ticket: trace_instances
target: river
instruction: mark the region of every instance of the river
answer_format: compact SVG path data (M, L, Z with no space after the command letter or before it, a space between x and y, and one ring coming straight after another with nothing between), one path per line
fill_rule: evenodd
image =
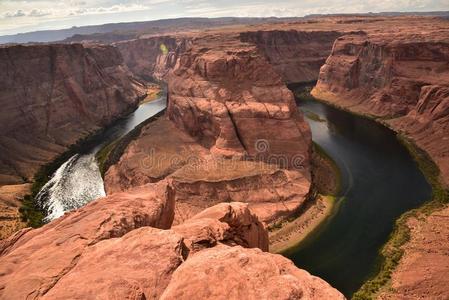
M351 114L314 100L300 100L299 106L305 113L311 128L313 141L320 145L336 162L341 170L342 188L337 210L315 233L296 248L288 251L285 255L294 261L296 265L325 280L349 297L378 269L379 250L386 241L393 228L395 220L403 213L417 207L431 198L431 188L406 149L400 142L393 131L371 120Z
M386 241L393 228L395 220L403 213L420 205L431 197L431 188L408 152L396 137L394 132L373 121L347 113L320 102L312 100L301 100L299 107L308 115L314 117L306 117L311 127L313 140L318 144L334 159L341 170L341 194L337 204L338 210L310 237L296 248L289 250L285 255L294 261L296 265L322 278L349 297L376 271L379 250ZM166 95L158 99L141 105L132 113L107 130L95 147L73 156L63 164L59 168L37 196L39 200L48 212L47 221L52 220L62 215L67 211L78 208L95 199L105 195L103 181L94 155L105 145L125 135L139 124L166 108Z
M106 195L102 177L96 160L95 155L103 146L125 135L141 123L165 109L167 99L165 89L163 95L152 101L141 104L134 112L116 122L103 133L96 144L89 149L84 149L83 153L77 153L71 157L59 167L37 195L36 198L38 202L44 209L48 213L44 221L50 221L61 216L66 212L80 207L95 199Z

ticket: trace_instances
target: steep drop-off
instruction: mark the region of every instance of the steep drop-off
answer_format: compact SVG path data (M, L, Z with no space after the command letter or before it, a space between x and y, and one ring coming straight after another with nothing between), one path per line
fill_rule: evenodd
M214 34L190 40L189 47L171 51L177 59L164 77L168 84L169 99L166 119L161 119L145 126L138 137L128 145L119 161L108 169L105 176L106 192L122 191L150 182L156 182L168 177L172 180L177 206L175 217L175 224L183 222L202 210L217 203L235 201L247 202L260 219L268 224L290 215L299 209L305 201L310 188L310 155L311 137L309 128L297 108L292 94L286 87L281 78L254 45L242 44L236 34ZM153 58L142 64L150 75L158 72L149 61L158 62L164 55L155 42L142 41L146 47L144 51ZM133 49L128 45L124 52Z
M438 174L427 167L424 169L434 185L434 201L428 206L402 217L391 242L384 249L385 253L396 253L399 257L388 259L389 263L393 259L393 266L398 263L397 267L392 271L392 265L383 266L382 272L394 272L382 274L391 278L388 289L381 290L380 299L447 298L447 281L444 276L449 272L447 251L449 250L447 221L449 216L446 204L448 200L443 190L449 186L449 29L446 23L442 22L431 27L422 26L420 35L400 27L396 30L387 29L382 33L365 33L353 34L341 37L335 42L331 55L321 69L318 83L312 92L314 96L351 111L364 114L376 118L403 135L426 152L437 165L440 172L438 178L432 178ZM360 292L365 293L371 288L379 282L369 282ZM402 259L398 260L403 253Z
M292 262L282 256L261 252L268 248L268 238L266 229L244 203L225 203L207 209L183 224L171 227L175 205L170 185L166 181L107 196L92 202L85 207L67 214L59 219L39 229L26 229L0 243L0 297L17 299L30 297L42 299L84 299L88 298L111 299L186 299L197 298L236 299L252 297L260 299L293 299L297 298L318 299L344 299L342 295L325 282L294 266Z
M341 37L336 42L330 56L321 70L319 80L312 93L315 96L356 112L382 118L396 131L402 132L430 155L440 168L442 181L449 185L449 102L448 98L449 78L449 29L426 32L420 35L407 32L372 34L363 33Z
M310 131L301 113L297 110L292 92L287 89L280 76L276 73L268 62L257 50L255 46L243 45L232 36L220 36L212 35L196 39L191 48L181 54L179 61L167 77L169 88L169 101L167 113L169 118L179 128L188 133L214 154L229 157L244 157L264 161L282 159L282 167L308 170L311 141Z
M266 30L262 31L250 31L240 33L240 41L256 45L259 50L266 56L268 61L274 69L282 78L285 83L294 83L316 81L321 67L330 53L334 42L343 33L335 31L309 31L287 30L283 31L279 30Z
M160 80L164 78L168 71L175 66L179 55L189 47L190 41L187 37L165 36L156 36L154 37L144 38L121 42L114 44L122 54L124 62L133 73L144 78L152 78Z
M84 46L77 44L70 45L45 45L0 47L0 67L2 71L0 75L0 104L2 108L0 112L0 126L2 130L0 137L0 184L18 183L32 179L39 167L51 161L78 141L108 124L136 107L139 99L145 92L143 86L133 79L132 75L124 65L120 53L111 46Z

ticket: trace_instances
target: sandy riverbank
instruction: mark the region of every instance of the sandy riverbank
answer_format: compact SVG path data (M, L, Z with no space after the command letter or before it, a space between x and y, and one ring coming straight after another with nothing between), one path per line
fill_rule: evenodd
M299 217L290 222L284 223L280 229L274 230L269 234L270 247L269 251L273 253L280 253L298 244L302 241L332 214L335 203L335 198L332 196L328 196L318 195L316 199L309 206Z

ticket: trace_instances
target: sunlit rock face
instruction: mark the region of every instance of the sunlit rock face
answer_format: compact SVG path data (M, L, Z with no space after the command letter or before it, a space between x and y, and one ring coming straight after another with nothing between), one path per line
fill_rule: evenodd
M247 157L258 160L267 161L278 156L285 161L283 167L308 169L311 140L310 130L296 106L293 95L263 55L258 52L255 46L243 44L232 37L219 35L196 39L188 50L182 54L174 68L167 76L169 87L168 117L181 129L188 133L214 154L229 157Z
M38 299L85 299L89 298L106 299L116 298L125 299L188 299L194 294L196 299L207 299L211 297L223 299L251 296L261 299L290 299L294 297L313 299L343 299L342 295L323 280L295 267L287 258L261 251L268 249L268 231L244 203L224 203L205 210L188 221L170 229L175 210L171 188L163 181L108 196L92 202L82 208L69 213L39 229L24 229L0 244L0 298L19 299L31 297ZM239 288L231 289L226 286L237 284Z
M110 46L83 46L79 44L63 45L12 46L0 48L0 68L3 70L0 75L0 104L2 108L0 112L0 124L2 131L0 138L0 184L15 183L31 179L39 167L53 160L58 155L67 150L69 146L127 113L137 106L138 100L144 93L144 89L133 77L123 62L121 55L116 49Z
M363 32L344 36L336 40L331 54L321 69L319 80L312 93L317 97L357 112L384 118L393 129L403 133L428 153L441 169L441 179L449 186L449 157L447 151L449 144L448 132L449 128L449 100L448 96L449 80L449 30L435 28L418 35L405 29L381 34Z

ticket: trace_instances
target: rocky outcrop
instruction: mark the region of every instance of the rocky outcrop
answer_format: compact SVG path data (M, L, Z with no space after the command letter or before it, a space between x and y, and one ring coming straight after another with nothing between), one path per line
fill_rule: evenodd
M171 281L162 295L160 299L286 299L344 299L343 295L321 279L313 276L306 272L295 267L291 261L279 255L270 254L257 249L244 249L239 246L235 247L221 246L201 251L190 258L173 273Z
M166 229L170 227L173 219L174 203L167 185L161 184L156 186L146 187L140 187L126 193L119 193L92 202L80 209L69 213L62 217L38 229L31 230L27 229L20 231L6 240L0 243L0 298L21 299L28 297L38 298L44 296L58 284L80 261L86 251L102 241L121 237L132 230L145 226Z
M334 42L342 33L335 31L299 31L293 30L254 31L244 32L240 33L240 41L248 43L255 44L260 51L266 56L269 63L282 78L285 83L295 83L317 81L320 68L325 62L331 51Z
M127 146L117 164L111 166L105 176L105 185L107 193L126 190L135 186L167 179L173 191L173 196L176 202L175 219L175 224L181 224L203 210L218 203L235 201L248 203L252 211L264 222L269 224L292 214L303 205L310 188L310 181L307 171L289 170L283 169L276 165L235 159L217 158L206 148L198 144L190 135L179 129L169 120L162 118L143 127L139 136Z
M120 53L111 46L84 46L77 44L70 45L44 45L0 47L0 68L3 70L0 75L0 104L2 108L0 112L0 123L2 130L0 137L0 184L18 183L32 178L39 167L51 161L79 140L100 129L136 107L140 96L144 96L144 88L133 77L124 65Z
M449 139L447 135L449 127L448 92L449 84L449 29L434 30L421 35L416 35L405 30L394 33L375 34L371 33L352 34L340 38L336 41L331 54L321 69L319 80L312 93L315 96L356 112L384 118L393 129L402 132L428 153L441 169L443 181L449 185Z
M259 247L266 250L268 246L268 234L265 228L244 203L231 203L218 205L204 211L187 222L169 229L174 213L174 204L170 188L162 181L99 199L76 211L71 212L39 229L26 229L0 243L0 297L7 299L21 299L29 297L37 299L112 299L166 299L191 297L192 293L201 293L195 295L195 299L205 299L212 295L227 295L222 284L238 286L231 298L247 293L259 299L285 298L289 295L314 299L320 299L324 296L344 298L339 292L320 279L298 269L287 259L280 256L242 247ZM210 285L203 291L197 290L204 278L208 278Z
M219 162L212 160L200 162L197 166L189 165L185 166L170 176L176 201L175 224L183 222L206 208L222 202L231 202L235 201L248 203L252 211L257 215L259 219L267 224L272 224L291 215L300 209L305 202L311 186L310 181L301 173L296 171L281 169L275 166L259 163L243 161L223 160Z
M157 36L153 37L144 38L121 42L114 44L119 50L124 58L124 62L133 73L145 79L163 79L170 69L174 67L180 54L188 48L190 43L189 39L185 37L167 36Z
M264 161L273 161L285 168L308 169L311 140L310 130L296 106L293 95L286 87L281 78L273 69L268 62L257 50L255 46L245 45L231 36L214 35L195 39L190 49L182 53L173 71L167 76L169 84L169 103L167 111L168 116L179 128L193 136L200 144L209 149L215 155L227 157L244 157Z
M421 149L425 149L439 167L440 171L440 181L444 183L449 189L449 79L447 86L431 85L422 87L417 105L411 109L408 115L387 121L393 128L411 138Z
M264 226L254 214L249 209L247 204L239 202L233 202L231 203L222 203L206 209L183 223L172 228L176 232L187 238L183 241L185 242L190 251L194 252L217 245L219 243L226 244L231 246L240 245L246 248L258 248L268 252L268 236L267 231Z
M408 225L411 231L410 242L403 245L404 255L392 276L391 283L391 288L380 294L379 299L418 299L422 298L431 299L446 299L448 295L447 290L449 279L447 275L449 271L449 207L443 209L435 212L428 216L421 215L416 218L409 218Z

